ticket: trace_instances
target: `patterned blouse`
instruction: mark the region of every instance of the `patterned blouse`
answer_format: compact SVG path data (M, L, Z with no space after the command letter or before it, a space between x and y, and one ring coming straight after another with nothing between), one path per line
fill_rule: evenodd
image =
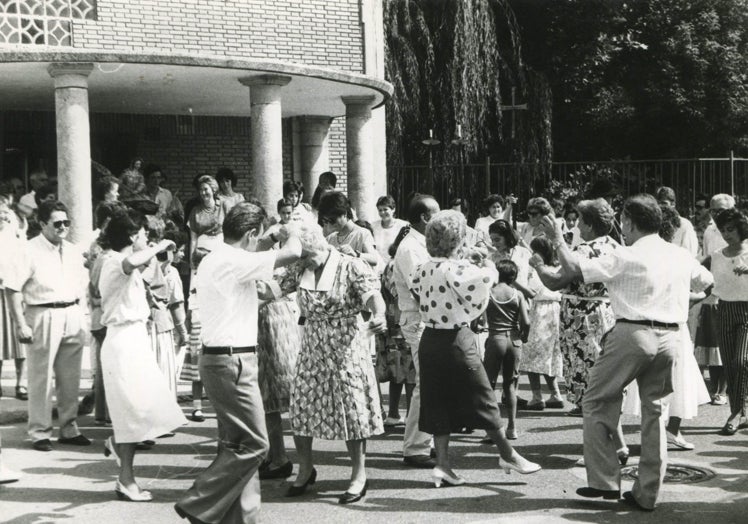
M491 288L498 282L498 272L495 267L478 267L466 260L451 259L432 257L429 261L416 268L411 290L419 302L422 321L429 327L436 329L457 329L467 326L484 312L489 302Z
M620 247L618 243L609 236L603 236L590 241L579 244L574 250L577 257L590 259L597 258L610 252ZM581 279L572 282L564 293L570 295L581 297L608 297L607 289L604 283L584 283Z

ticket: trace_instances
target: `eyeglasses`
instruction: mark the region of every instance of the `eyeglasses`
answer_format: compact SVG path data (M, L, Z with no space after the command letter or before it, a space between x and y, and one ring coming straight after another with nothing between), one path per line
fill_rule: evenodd
M724 209L716 209L710 208L709 211L712 216L715 217L719 215L726 210Z
M69 228L71 224L71 220L59 220L57 221L51 222L55 229Z

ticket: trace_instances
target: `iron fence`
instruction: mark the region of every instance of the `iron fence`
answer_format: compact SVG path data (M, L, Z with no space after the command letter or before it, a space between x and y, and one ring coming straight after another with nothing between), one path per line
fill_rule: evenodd
M514 195L519 199L521 208L530 197L541 195L554 188L573 188L583 194L587 184L606 177L623 196L643 192L653 193L660 186L669 186L675 190L682 213L689 212L696 196L702 194L729 193L748 201L748 158L727 157L723 158L594 161L576 162L553 162L547 165L523 163L493 163L489 158L482 164L453 164L402 166L392 166L388 168L389 190L402 208L412 192L432 194L445 207L450 199L457 196L467 198L474 213L480 201L488 194Z

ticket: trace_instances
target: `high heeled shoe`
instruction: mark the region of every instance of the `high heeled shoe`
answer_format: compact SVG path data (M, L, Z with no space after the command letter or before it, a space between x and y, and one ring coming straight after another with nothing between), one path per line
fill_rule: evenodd
M120 459L117 453L111 436L105 440L104 445L104 456L108 458L111 454L119 467L120 465Z
M349 504L361 500L366 494L368 487L368 478L365 482L363 487L359 493L352 493L348 491L344 492L338 499L339 504Z
M152 495L150 491L142 490L138 492L133 492L126 488L117 479L115 487L115 492L117 496L120 500L124 500L132 502L144 502L152 500Z
M317 473L316 468L313 468L311 473L307 480L300 486L291 485L288 489L285 495L287 497L296 497L301 495L305 493L307 487L313 485L316 481Z
M465 479L457 475L453 476L448 473L441 468L437 466L432 471L432 477L435 487L438 488L443 484L447 486L458 486L466 483Z
M506 474L510 474L512 470L516 471L521 474L529 474L534 473L542 469L539 464L531 462L517 454L516 453L518 461L514 462L505 461L499 458L499 466L504 470Z

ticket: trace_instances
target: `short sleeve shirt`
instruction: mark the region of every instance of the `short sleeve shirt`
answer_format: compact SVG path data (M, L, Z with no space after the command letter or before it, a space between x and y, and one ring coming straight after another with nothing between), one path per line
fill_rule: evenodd
M256 280L272 280L277 253L273 250L264 252L248 252L222 243L203 259L197 271L196 279L196 300L202 329L201 334L202 343L206 346L221 346L244 347L257 345L258 315L258 300L256 288Z
M103 260L98 286L101 294L101 324L105 326L120 325L135 322L144 322L149 318L150 310L146 297L145 286L140 271L135 269L129 275L125 273L122 265L125 255L118 252L112 251Z
M419 266L415 271L411 287L411 291L418 299L421 318L425 325L437 329L456 329L467 326L485 311L490 297L490 290L498 281L498 272L495 267L478 267L466 260L460 260L440 258L434 258Z

